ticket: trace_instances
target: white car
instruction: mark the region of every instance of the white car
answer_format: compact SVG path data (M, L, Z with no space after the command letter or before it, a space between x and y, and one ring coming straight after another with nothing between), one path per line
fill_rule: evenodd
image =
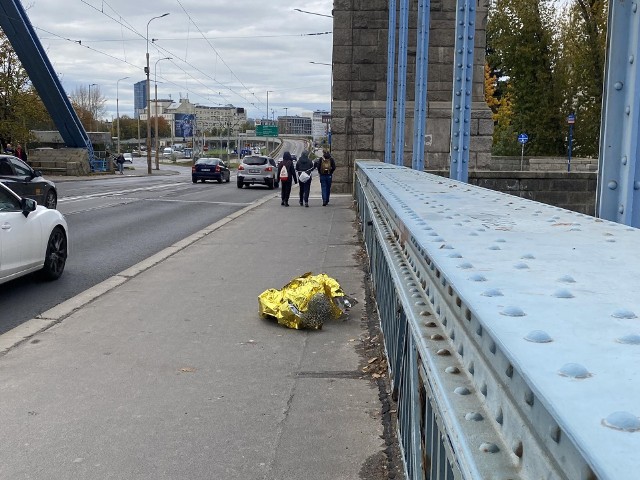
M4 185L0 183L0 285L21 276L34 272L39 271L45 279L52 280L59 278L63 273L69 251L68 228L65 218L58 210L51 209L38 205L35 200L20 197Z

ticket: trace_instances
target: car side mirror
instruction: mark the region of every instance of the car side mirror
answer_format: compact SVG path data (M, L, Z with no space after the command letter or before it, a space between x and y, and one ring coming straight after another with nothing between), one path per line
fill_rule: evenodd
M27 198L22 198L21 200L21 204L22 212L25 217L28 217L29 213L36 210L37 204L35 200Z
M42 177L42 172L39 170L34 170L33 173L33 177L31 178Z

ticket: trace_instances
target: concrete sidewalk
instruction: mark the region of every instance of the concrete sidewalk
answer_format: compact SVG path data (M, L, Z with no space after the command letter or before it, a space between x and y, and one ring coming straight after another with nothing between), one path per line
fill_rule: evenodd
M387 383L380 344L374 305L367 301L366 274L350 196L332 196L330 207L322 207L318 196L311 198L311 208L299 208L295 188L290 208L282 207L278 196L270 194L262 200L48 312L0 338L0 380L2 424L0 431L0 479L221 479L316 480L401 478ZM358 300L345 321L327 323L321 331L293 331L259 317L257 296L268 288L282 288L290 279L307 271L327 274L337 279L346 293Z

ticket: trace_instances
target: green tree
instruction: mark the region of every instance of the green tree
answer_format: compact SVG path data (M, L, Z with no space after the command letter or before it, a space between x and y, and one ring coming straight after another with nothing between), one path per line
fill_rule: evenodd
M554 41L555 23L555 13L551 0L497 0L490 11L487 27L487 59L492 77L496 77L496 91L499 98L506 97L504 102L500 104L496 113L499 117L494 136L494 153L507 154L519 153L517 133L528 133L530 141L527 145L527 152L534 155L558 155L564 152L562 96L554 75L554 67L558 58L558 44Z
M598 155L600 130L602 97L606 42L607 2L600 0L575 0L573 4L568 5L559 23L559 37L562 49L556 70L556 77L562 83L563 97L563 112L565 117L570 113L575 113L576 119L574 130L573 152L576 156L593 157ZM565 132L568 127L565 122Z
M0 137L5 142L22 143L26 145L28 141L32 139L31 130L44 127L50 129L53 123L36 91L5 34L0 31Z

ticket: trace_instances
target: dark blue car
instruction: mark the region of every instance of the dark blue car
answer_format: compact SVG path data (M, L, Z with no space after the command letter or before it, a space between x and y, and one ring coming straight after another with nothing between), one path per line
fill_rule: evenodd
M197 160L192 167L192 182L195 183L199 180L204 183L207 180L215 180L219 183L230 181L230 171L221 159L217 158L211 158L205 157Z

